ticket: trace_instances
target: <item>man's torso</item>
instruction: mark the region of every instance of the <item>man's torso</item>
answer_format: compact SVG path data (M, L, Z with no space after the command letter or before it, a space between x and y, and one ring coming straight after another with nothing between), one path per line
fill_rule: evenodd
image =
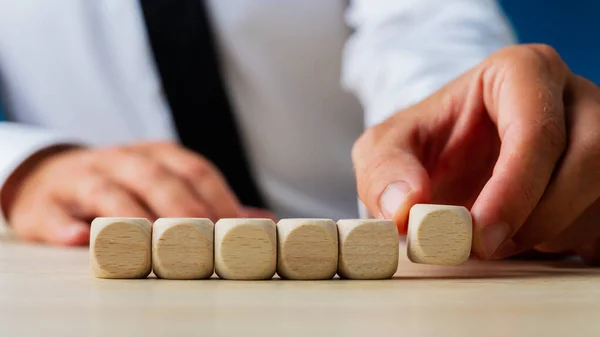
M358 102L339 87L343 45L350 32L344 22L345 1L296 0L283 2L271 0L248 1L236 0L210 0L209 4L226 81L256 177L269 203L281 217L356 217L356 195L350 153L353 142L362 130L363 118ZM138 3L133 0L30 0L21 2L0 2L0 69L10 119L62 131L100 146L118 144L148 139L177 139L167 103L161 91Z

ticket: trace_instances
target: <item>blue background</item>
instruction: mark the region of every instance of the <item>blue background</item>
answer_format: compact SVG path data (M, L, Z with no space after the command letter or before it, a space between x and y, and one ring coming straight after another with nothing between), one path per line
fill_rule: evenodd
M554 47L561 55L573 72L584 76L600 85L600 68L598 60L600 59L600 43L597 43L597 35L600 31L600 21L598 17L600 13L600 0L500 0L500 3L516 31L521 43L545 43ZM0 120L3 119L2 105L0 100Z
M546 43L555 48L561 55L572 71L589 79L600 85L600 44L597 36L600 31L600 0L501 0L500 2L516 31L520 42L527 43Z

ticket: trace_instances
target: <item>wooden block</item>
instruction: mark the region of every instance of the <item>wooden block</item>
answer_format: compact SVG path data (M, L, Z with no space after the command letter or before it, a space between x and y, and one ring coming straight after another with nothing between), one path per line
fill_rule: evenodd
M94 219L91 224L90 241L90 255L91 271L96 278L129 279L146 278L151 272L152 267L151 254L151 241L152 223L145 218L117 218L105 217Z
M397 228L394 222L390 220L366 219L346 219L337 221L339 239L339 251L338 274L341 278L354 279L384 279L391 278L397 270L399 261L399 236Z
M282 219L277 224L277 273L282 279L305 280L320 280L333 278L337 272L338 254L338 236L336 223L330 219Z
M154 274L159 278L185 280L210 278L214 271L214 236L214 224L210 219L202 218L161 218L154 222L152 234L152 261Z
M277 258L277 247L276 224L272 219L221 219L215 223L215 272L221 279L240 280L259 280L270 279L276 274Z
M472 245L472 219L469 211L465 207L459 206L417 204L412 207L409 214L409 221L407 237L407 253L409 260L416 263L440 265L459 265L464 263L469 259Z

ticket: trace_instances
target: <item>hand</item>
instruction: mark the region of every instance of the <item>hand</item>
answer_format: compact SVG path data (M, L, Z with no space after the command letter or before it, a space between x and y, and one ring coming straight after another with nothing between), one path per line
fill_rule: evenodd
M91 149L82 148L52 149L40 153L24 163L8 180L2 194L3 208L16 235L24 239L62 245L81 245L89 243L89 223L93 218L105 216L132 217L144 217L152 221L160 217L207 217L214 221L227 217L272 217L271 213L262 210L248 209L240 206L236 197L219 171L207 160L174 144L173 143L142 143L131 146Z
M279 220L274 213L268 210L263 209L259 208L245 206L241 208L241 212L239 216L239 218L255 218L270 219L274 221L275 222L279 221Z
M406 232L409 208L416 203L430 203L462 205L470 209L474 222L473 254L481 259L504 258L532 250L550 253L577 253L590 264L600 263L600 91L594 84L571 72L557 53L551 47L540 45L520 45L506 48L496 53L428 98L366 131L354 146L353 153L360 197L372 214L395 219L401 232Z

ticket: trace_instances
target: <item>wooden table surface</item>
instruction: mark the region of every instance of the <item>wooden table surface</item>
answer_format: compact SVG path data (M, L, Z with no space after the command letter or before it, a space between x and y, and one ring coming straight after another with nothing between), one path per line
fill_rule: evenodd
M453 336L600 336L600 270L585 267L575 262L523 262L509 261L486 263L473 261L461 267L440 267L411 264L406 258L403 246L398 271L394 279L381 281L356 281L335 279L328 281L285 281L277 279L259 282L212 280L199 281L137 280L102 280L93 278L90 273L87 248L55 248L0 240L0 336L193 336L430 336L434 337Z

